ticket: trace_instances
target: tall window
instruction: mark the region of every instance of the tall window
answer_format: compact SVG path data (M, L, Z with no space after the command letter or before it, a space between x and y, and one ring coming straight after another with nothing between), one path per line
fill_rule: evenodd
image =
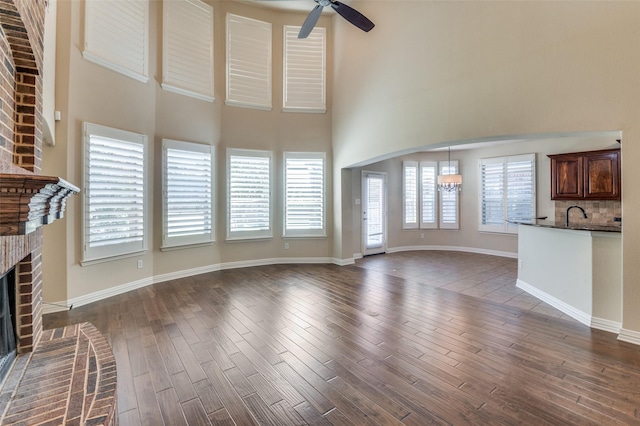
M272 209L271 197L272 153L268 151L229 149L227 151L227 166L228 180L227 198L228 202L227 209L228 216L227 227L227 240L242 239L272 238Z
M250 108L270 110L272 106L271 83L271 23L264 22L231 14L226 14L227 34L227 91L226 104L230 105Z
M440 197L440 214L439 225L440 229L459 229L459 191L439 191ZM458 174L458 162L456 159L451 161L441 161L439 164L439 174Z
M209 5L200 0L163 0L163 51L162 88L166 90L208 101L214 101L213 72L213 8Z
M480 159L480 178L481 186L479 230L491 232L517 233L517 226L507 222L510 221L531 221L536 215L535 160L535 153L515 156Z
M307 237L311 236L322 237L326 236L325 217L325 153L302 153L284 152L285 172L285 200L284 237L291 237L302 236Z
M162 248L210 242L214 241L213 212L213 172L214 148L209 145L198 144L169 140L163 140L163 231Z
M84 175L84 227L83 262L146 251L147 220L146 159L147 136L93 124L84 123L84 148L85 152Z
M148 82L149 20L149 1L84 1L85 11L85 31L83 57L95 63L143 82Z
M297 112L317 112L322 113L326 112L325 88L326 74L326 28L315 27L307 38L303 39L297 38L301 27L284 26L284 61L283 110Z
M403 161L403 229L432 229L438 227L438 211L436 183L436 178L437 162L430 162Z

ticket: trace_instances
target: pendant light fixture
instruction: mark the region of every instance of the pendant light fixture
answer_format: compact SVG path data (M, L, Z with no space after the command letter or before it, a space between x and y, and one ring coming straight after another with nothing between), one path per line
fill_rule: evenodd
M437 176L438 190L447 192L460 191L462 183L462 176L459 174L441 174ZM451 172L450 147L448 149L448 171Z

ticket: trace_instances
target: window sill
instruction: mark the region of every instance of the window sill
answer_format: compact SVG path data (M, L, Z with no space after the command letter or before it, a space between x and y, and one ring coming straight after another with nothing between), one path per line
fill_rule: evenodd
M165 246L160 247L160 251L164 252L185 249L194 248L198 248L202 247L211 246L214 244L214 241L208 241L210 242L192 243L188 243L179 245L175 245Z
M120 255L116 255L107 257L83 260L79 263L83 267L88 266L115 261L116 261L133 257L137 257L146 254L148 250L144 250L138 251Z

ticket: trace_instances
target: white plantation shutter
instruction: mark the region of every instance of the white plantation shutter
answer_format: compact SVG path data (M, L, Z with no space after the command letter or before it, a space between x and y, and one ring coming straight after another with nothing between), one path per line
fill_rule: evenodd
M163 164L164 168L163 181L163 247L168 247L211 242L214 240L213 223L213 146L169 140L163 140Z
M213 70L213 8L200 0L164 0L163 5L163 77L162 88L167 90L208 101L214 101Z
M85 122L85 131L84 228L84 241L83 262L109 257L139 252L146 249L146 211L147 207L145 163L147 136L91 124Z
M459 229L459 191L439 191L440 197L440 221L439 225L440 229ZM458 160L453 161L448 161L440 162L439 167L439 174L458 174Z
M284 79L283 110L295 112L326 112L325 88L326 74L326 28L315 27L306 39L297 38L301 27L284 26Z
M479 231L513 233L517 232L516 226L508 223L509 220L530 221L535 217L536 206L535 201L535 154L529 154L516 156L480 159L480 180L481 181Z
M227 91L226 104L236 106L270 110L272 106L271 85L271 24L227 13L226 17L227 31Z
M86 0L85 5L85 40L83 52L83 58L143 82L148 82L149 16L149 5L148 0Z
M285 172L285 216L284 237L326 237L325 218L325 153L300 153L284 152Z
M420 162L420 172L421 204L421 213L420 228L424 229L437 228L438 224L437 215L438 211L437 200L437 189L436 185L437 173L437 162Z
M271 151L227 149L228 188L228 220L227 239L272 238L271 206Z
M414 229L418 228L418 163L414 161L403 161L403 229Z

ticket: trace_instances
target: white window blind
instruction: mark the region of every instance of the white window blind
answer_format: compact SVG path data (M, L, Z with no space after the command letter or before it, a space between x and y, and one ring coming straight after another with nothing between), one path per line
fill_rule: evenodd
M440 229L459 229L459 191L440 191L440 216L439 225ZM444 161L439 163L440 174L458 174L458 162L456 159L451 161Z
M148 82L149 16L149 5L148 0L112 0L108 1L88 0L85 3L85 31L83 57L95 63L143 82Z
M163 77L162 88L166 90L208 101L214 101L213 70L213 8L200 0L164 0L163 5Z
M418 163L415 161L403 161L403 229L414 229L418 228Z
M272 106L271 83L271 24L269 23L231 14L226 14L227 36L227 83L226 104L243 107L270 110Z
M284 237L326 237L325 218L325 153L302 153L284 152L285 172L285 200Z
M84 203L84 239L83 262L138 252L146 250L146 216L147 206L146 183L146 152L147 136L97 125L85 122L84 131L85 154Z
M162 247L172 247L193 244L212 242L214 238L213 215L213 168L214 150L213 146L170 140L163 140L163 234Z
M516 156L480 159L480 180L481 184L479 230L484 231L510 233L517 233L517 225L509 224L508 221L531 221L535 216L536 209L535 170L535 153Z
M421 204L421 213L420 228L424 229L437 228L438 224L437 216L438 210L438 201L436 185L437 169L437 162L420 162L420 172Z
M268 151L227 149L228 188L228 220L227 239L231 240L235 239L272 238L271 201L271 171L272 153Z
M317 112L322 113L326 112L325 88L326 76L326 28L315 27L306 39L297 38L301 27L284 26L284 59L283 110L295 112Z

